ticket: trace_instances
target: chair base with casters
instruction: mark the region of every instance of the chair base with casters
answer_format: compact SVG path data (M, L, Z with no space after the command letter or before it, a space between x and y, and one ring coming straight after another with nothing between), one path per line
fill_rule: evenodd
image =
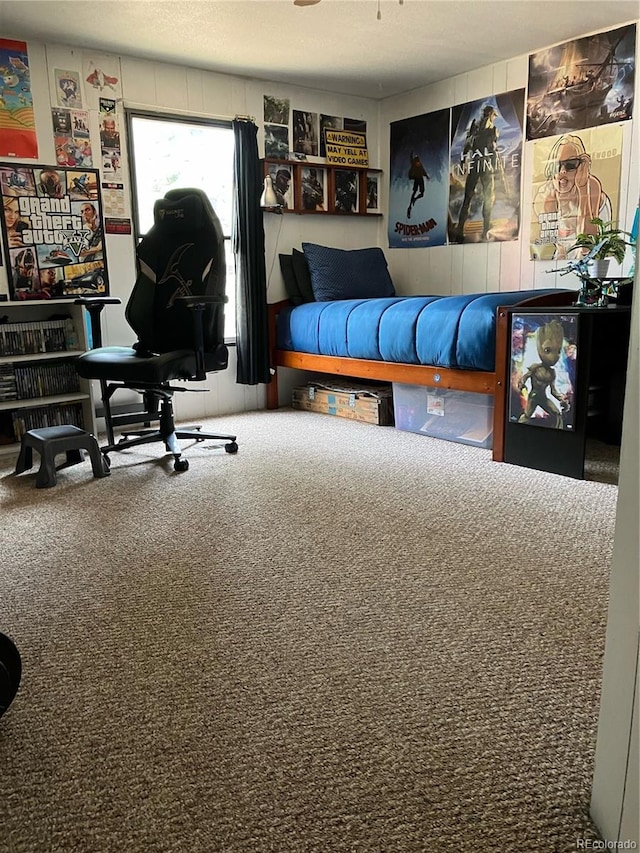
M227 453L237 453L236 435L203 432L201 426L195 425L176 429L173 408L173 394L187 390L165 383L161 386L136 387L101 380L101 392L105 415L107 438L107 444L99 448L110 465L109 453L146 444L160 442L164 443L166 450L174 456L174 470L181 472L189 469L188 460L182 457L182 452L178 440L192 440L198 442L209 440L222 440L226 442L224 448ZM145 411L117 414L112 413L111 399L115 392L123 388L136 391L141 395ZM158 423L157 428L122 430L120 437L116 438L115 429L128 425L141 425L149 428L154 420Z
M188 463L182 456L179 440L224 440L226 453L237 453L236 435L203 432L199 427L175 428L172 396L177 392L196 390L179 386L180 381L203 382L209 373L228 369L228 350L224 342L224 317L226 269L225 244L222 227L205 193L199 189L171 190L154 204L154 224L137 247L137 276L124 316L139 338L132 347L101 345L100 313L105 304L121 302L116 298L93 297L76 299L89 311L94 348L77 358L77 371L82 378L100 382L108 442L100 449L108 461L108 453L160 441L169 453L173 454L175 471L187 471ZM134 392L142 396L143 410L122 414L113 412L112 397L119 389ZM115 430L124 433L116 439Z

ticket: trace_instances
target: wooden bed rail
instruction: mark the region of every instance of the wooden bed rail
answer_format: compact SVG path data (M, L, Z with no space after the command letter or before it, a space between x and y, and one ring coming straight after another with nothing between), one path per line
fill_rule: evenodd
M527 310L554 306L571 305L576 297L576 292L558 291L557 294L546 294L524 300L513 307L497 307L496 326L496 356L494 372L463 370L422 365L319 355L278 349L276 335L277 317L280 311L291 304L288 300L268 304L270 362L272 373L271 381L267 386L267 409L274 409L279 407L278 394L277 367L284 367L367 380L444 388L450 390L489 394L494 397L493 461L504 461L504 442L507 395L509 388L509 363L510 357L509 334L509 311L515 309Z
M279 407L278 391L277 360L277 317L282 309L293 304L288 300L283 300L275 303L269 303L267 306L268 330L269 361L271 372L271 380L267 386L266 393L266 399L267 409L275 409Z

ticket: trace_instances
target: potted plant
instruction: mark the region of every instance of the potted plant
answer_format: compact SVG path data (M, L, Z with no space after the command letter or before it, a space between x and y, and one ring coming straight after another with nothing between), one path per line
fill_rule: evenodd
M582 282L582 292L577 304L606 304L608 295L617 295L618 288L630 282L629 278L606 279L609 258L613 258L619 264L623 264L627 246L635 246L635 241L630 233L616 227L612 221L606 222L597 217L590 220L596 229L594 233L579 233L568 252L583 248L582 261L578 259L576 271Z
M632 238L631 234L614 226L613 221L605 222L599 218L592 218L591 223L597 227L595 233L581 233L576 236L575 244L567 251L572 251L581 247L586 250L583 254L588 254L599 245L598 249L592 256L593 260L598 261L606 260L612 257L620 264L624 261L627 246L633 243L624 238Z

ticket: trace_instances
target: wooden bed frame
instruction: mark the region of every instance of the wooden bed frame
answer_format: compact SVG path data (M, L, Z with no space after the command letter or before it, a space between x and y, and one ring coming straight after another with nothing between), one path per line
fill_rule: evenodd
M504 426L507 401L509 349L507 308L497 308L496 341L496 366L493 372L464 370L412 364L319 355L278 349L276 345L276 326L277 316L283 308L292 305L288 300L268 304L270 363L273 370L271 382L267 386L267 409L275 409L279 407L278 392L277 368L282 367L368 380L437 387L453 390L493 395L494 399L493 461L504 462ZM557 294L547 294L527 299L510 308L543 308L554 306L571 305L575 298L575 293L559 290Z

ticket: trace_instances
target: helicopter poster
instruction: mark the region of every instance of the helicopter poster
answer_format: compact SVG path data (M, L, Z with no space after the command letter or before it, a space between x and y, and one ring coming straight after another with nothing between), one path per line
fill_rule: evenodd
M527 139L530 140L632 119L635 78L635 55L636 25L631 24L614 30L576 39L530 55L527 110Z
M509 415L510 422L557 429L573 430L575 425L575 413L576 379L578 356L578 325L579 317L577 313L557 314L523 313L512 315L511 328L511 357Z
M3 206L2 229L11 300L40 300L87 295L108 295L108 283L98 171L93 169L35 166L5 162L0 164L0 194Z

